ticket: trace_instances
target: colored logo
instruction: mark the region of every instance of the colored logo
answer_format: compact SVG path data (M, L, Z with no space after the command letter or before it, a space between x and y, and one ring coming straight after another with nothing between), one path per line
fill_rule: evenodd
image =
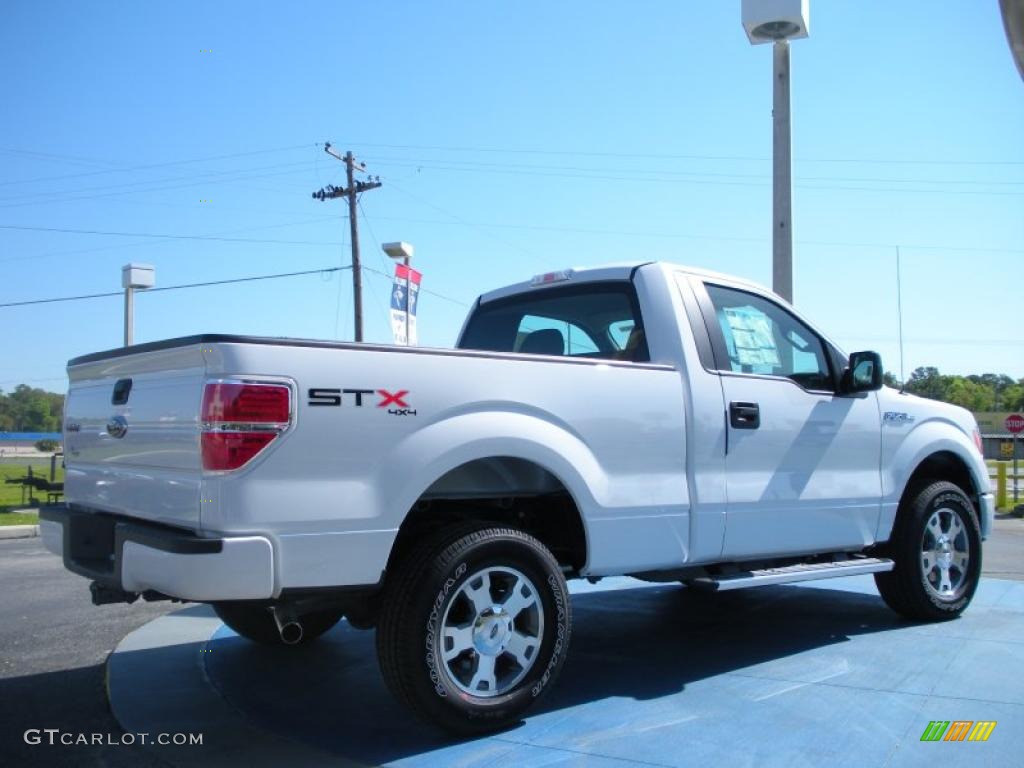
M987 741L998 721L930 721L919 740L924 741Z

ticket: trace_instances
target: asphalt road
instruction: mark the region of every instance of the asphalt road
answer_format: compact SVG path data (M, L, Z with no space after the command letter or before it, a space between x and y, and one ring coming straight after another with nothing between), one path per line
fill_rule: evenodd
M142 747L116 744L95 746L28 745L23 741L26 729L59 728L63 733L112 734L117 741L122 731L110 713L104 689L106 657L127 633L179 605L164 602L96 607L90 603L86 580L66 572L58 559L46 553L38 539L0 541L0 750L0 765L160 766L167 765ZM1024 519L998 519L994 533L985 546L984 573L990 577L1024 581Z
M163 766L139 746L101 746L27 745L23 739L26 729L56 728L75 734L118 734L122 732L109 711L105 690L105 658L126 634L157 616L181 605L164 602L96 607L91 604L86 580L65 571L60 560L47 552L38 539L0 540L0 765Z

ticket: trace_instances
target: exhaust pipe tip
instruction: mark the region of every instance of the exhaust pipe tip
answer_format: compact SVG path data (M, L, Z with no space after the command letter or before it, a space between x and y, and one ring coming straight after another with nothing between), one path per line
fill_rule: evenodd
M288 645L295 645L301 642L303 635L303 629L301 624L297 621L291 621L278 628L282 642Z
M271 611L281 641L286 645L295 645L301 642L304 634L303 627L299 619L291 609L286 607L273 607Z

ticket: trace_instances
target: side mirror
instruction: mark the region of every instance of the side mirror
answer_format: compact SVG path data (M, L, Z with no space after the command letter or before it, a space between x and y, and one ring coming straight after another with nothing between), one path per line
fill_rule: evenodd
M853 353L850 357L849 364L842 377L842 390L844 394L851 394L878 390L882 387L883 379L883 371L881 357L877 352L867 351Z

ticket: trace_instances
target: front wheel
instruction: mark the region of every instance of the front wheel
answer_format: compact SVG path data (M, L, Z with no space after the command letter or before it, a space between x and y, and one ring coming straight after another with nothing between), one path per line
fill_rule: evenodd
M478 734L513 725L555 679L565 660L571 629L571 611L565 579L555 558L538 540L516 529L473 526L453 530L419 547L390 575L377 630L377 650L382 673L392 693L422 719L458 734Z
M948 482L935 482L919 489L901 507L888 549L895 563L894 571L875 574L876 584L883 599L893 610L911 619L931 621L958 617L971 601L980 579L982 554L980 528L972 504L959 487Z

